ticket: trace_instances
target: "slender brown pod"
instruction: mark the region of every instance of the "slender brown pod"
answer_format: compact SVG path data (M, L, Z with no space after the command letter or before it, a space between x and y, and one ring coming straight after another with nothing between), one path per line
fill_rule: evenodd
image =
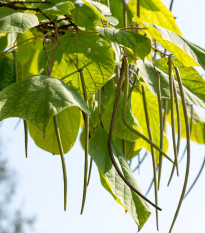
M160 127L160 149L163 150L163 138L164 140L163 133L163 120L162 103L161 91L160 80L160 74L157 70L157 89L158 103L159 111ZM159 191L161 177L162 163L162 155L163 154L159 153L159 164L158 181L158 189Z
M85 202L87 190L88 169L88 156L89 138L89 116L85 113L83 112L85 123L85 156L84 173L84 183L83 194L81 210L81 214L83 213ZM81 81L83 91L84 99L88 107L88 101L86 89L83 73L83 71L81 70L79 70Z
M185 192L186 194L186 189L188 181L189 172L190 164L190 132L188 116L186 104L185 99L182 82L181 79L179 71L177 67L175 65L174 67L175 69L178 82L181 96L183 109L184 116L186 128L187 149L187 160L185 178L184 183L182 191L178 205L177 209L175 213L175 215L170 228L169 233L171 233L172 230L178 215L182 202L184 198Z
M181 139L181 124L180 113L179 104L178 100L177 93L174 81L173 84L173 86L175 101L176 106L177 118L178 131L177 146L177 158L179 154L180 143ZM170 177L168 183L168 187L172 179L174 172L175 166L173 165Z
M118 81L117 90L114 106L111 120L109 132L108 147L110 158L114 167L119 175L126 184L138 195L143 199L156 208L160 210L162 209L160 208L153 203L143 195L134 187L127 181L119 168L115 160L112 149L112 135L114 127L115 119L116 117L119 100L121 90L123 81L124 67L124 60L123 58L121 73ZM124 94L124 98L127 97L127 95ZM126 103L125 99L124 99L125 103Z
M171 53L168 57L169 74L169 86L170 90L171 104L171 115L172 131L173 147L175 160L174 163L176 167L177 173L177 175L179 175L178 164L177 154L177 150L175 134L175 126L174 109L174 98L173 83L173 79L172 62L172 55Z
M145 88L142 84L142 92L143 102L144 110L146 121L147 127L149 138L152 142L153 140L152 133L149 118L147 104L146 97ZM154 180L155 199L155 204L158 205L158 191L157 179L156 168L156 164L155 151L152 145L151 147L152 163L153 168ZM157 230L159 229L158 218L158 211L156 208L156 220Z

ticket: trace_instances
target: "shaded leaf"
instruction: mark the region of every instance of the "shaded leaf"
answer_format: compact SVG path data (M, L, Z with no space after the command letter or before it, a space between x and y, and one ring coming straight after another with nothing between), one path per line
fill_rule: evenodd
M75 142L78 134L80 123L80 112L78 108L76 107L71 107L62 111L57 115L58 123L64 154L66 153L71 149ZM28 126L29 132L30 134L37 146L45 150L54 154L60 154L54 126L53 119L52 117L49 122L45 133L33 124L32 124L28 122Z
M99 129L90 139L90 145L89 152L96 164L99 170L102 185L108 190L118 203L122 205L124 209L130 212L135 221L138 225L140 230L144 224L147 220L150 215L150 209L147 203L127 186L118 174L113 166L109 155L108 148L108 135L103 129ZM137 190L141 191L135 179L134 175L128 165L126 159L122 153L117 146L113 142L113 146L112 146L115 159L117 163L125 177Z
M13 83L15 83L16 79L15 79L14 62L13 60L7 57L3 56L1 56L0 59L0 90L1 91L5 88Z
M52 76L53 76L74 87L77 91L83 95L81 82L80 79L80 75L77 69L82 69L85 81L86 89L88 98L95 94L99 88L103 86L111 77L113 73L115 64L115 57L114 52L111 46L105 41L101 39L95 34L75 33L67 33L61 37L62 45L66 49L67 54L59 47L54 50L54 59L55 59ZM69 56L73 61L73 62L67 57Z
M34 124L45 133L50 119L55 115L65 109L69 107L76 106L80 108L89 114L89 110L79 94L72 88L64 83L57 79L45 76L32 76L34 77L27 78L20 81L11 85L3 90L0 94L0 120L10 117L18 117L28 121L33 124Z
M0 33L4 33L13 32L22 33L28 29L29 29L38 25L39 23L37 16L31 13L16 11L15 10L3 7L1 7L0 10Z
M142 59L145 57L150 53L151 49L151 43L150 39L145 36L141 35L138 33L132 31L128 31L112 28L107 28L109 27L103 28L98 26L97 29L101 36L105 37L105 38L117 43L125 46L132 49L134 53L134 55Z

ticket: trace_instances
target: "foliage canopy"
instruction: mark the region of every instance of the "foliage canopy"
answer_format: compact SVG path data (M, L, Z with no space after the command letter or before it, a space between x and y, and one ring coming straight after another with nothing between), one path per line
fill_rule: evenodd
M194 105L205 109L205 81L193 66L200 66L205 70L205 50L184 38L176 23L173 15L163 4L161 0L132 0L128 1L114 0L99 1L83 0L81 4L73 0L69 1L62 0L28 1L6 1L0 1L0 68L1 72L0 83L0 120L10 117L19 117L24 120L26 156L28 132L38 146L47 151L61 156L64 179L64 206L66 210L67 180L64 156L71 148L75 142L80 127L82 128L81 137L81 142L85 152L84 188L81 214L84 208L87 185L91 174L92 160L96 163L103 186L126 211L130 212L140 230L151 214L149 203L156 208L156 222L158 227L158 192L162 171L162 159L168 159L173 165L169 183L175 171L179 170L178 158L181 138L187 138L187 164L184 184L179 202L170 230L171 232L179 211L183 199L186 192L190 161L190 139L200 144L205 144L205 119L194 111ZM144 196L138 185L130 166L130 161L141 153L142 149L146 150L144 157L151 154L152 158L155 196L155 204ZM171 126L172 132L174 154L171 158L167 155L169 144L166 134L166 125L168 121ZM88 177L88 158L90 154L90 169Z

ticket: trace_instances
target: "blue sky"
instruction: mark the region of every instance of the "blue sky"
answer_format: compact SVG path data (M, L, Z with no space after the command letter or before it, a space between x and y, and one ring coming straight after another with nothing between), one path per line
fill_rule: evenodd
M116 203L109 193L102 188L96 166L93 168L91 180L88 190L84 214L81 216L80 211L83 188L84 153L78 140L70 152L66 155L66 159L68 182L68 199L67 212L63 212L63 182L61 166L61 162L59 156L54 156L37 148L31 138L29 138L29 150L28 159L25 160L23 123L13 132L17 119L9 119L4 121L3 126L0 128L4 154L9 158L10 166L17 170L18 174L18 190L15 205L22 206L27 214L37 214L37 220L34 232L39 233L102 233L132 233L137 232L137 226L130 215L125 213L122 207ZM186 38L205 48L205 39L204 18L205 0L200 0L190 1L186 0L174 1L173 13L177 18L177 22L182 32ZM183 203L182 208L174 228L173 233L179 233L184 232L189 233L193 232L204 233L204 213L205 203L204 201L205 191L203 179L204 173L192 192ZM164 161L163 177L159 194L159 204L163 211L160 215L160 232L168 232L175 211L178 203L178 197L181 192L184 177L185 163L185 159L180 166L180 178L174 178L169 188L166 187L167 182L171 169L170 163ZM193 181L203 159L205 148L192 142L191 148L192 152L191 170L189 183ZM144 163L140 175L136 174L136 178L143 191L146 191L152 177L152 165L150 157ZM152 215L144 227L141 231L143 233L155 233L155 215L153 207L152 209ZM149 195L150 199L154 200L154 194L152 190ZM183 140L181 151L184 149L185 143ZM170 1L164 1L166 5Z

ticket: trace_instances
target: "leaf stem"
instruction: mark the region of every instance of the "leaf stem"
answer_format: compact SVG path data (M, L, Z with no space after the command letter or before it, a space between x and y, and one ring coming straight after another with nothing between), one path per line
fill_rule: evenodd
M64 157L64 153L61 140L60 132L57 119L57 115L56 114L53 118L55 130L58 143L58 145L60 153L62 165L63 174L64 184L64 209L66 212L67 202L67 180L66 167Z

